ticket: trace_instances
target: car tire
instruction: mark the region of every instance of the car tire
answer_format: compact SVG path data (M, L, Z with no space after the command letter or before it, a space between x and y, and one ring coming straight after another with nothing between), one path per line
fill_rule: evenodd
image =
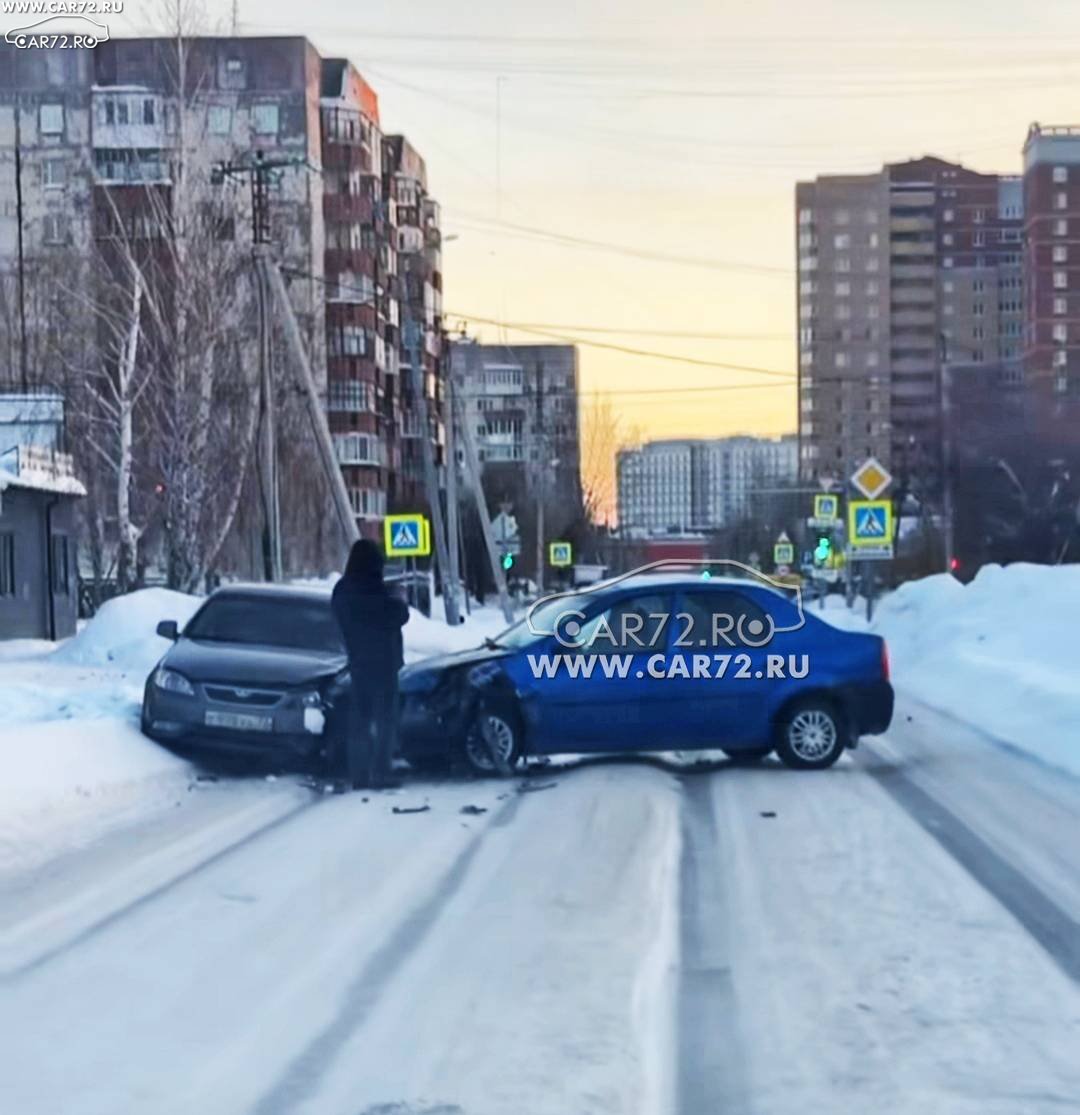
M796 702L784 711L778 723L776 751L783 763L791 769L812 770L826 769L837 761L847 745L847 727L836 705L826 697L813 697Z
M520 719L513 709L504 704L482 704L478 706L463 739L461 750L465 764L473 774L481 777L504 776L512 774L523 752L523 734ZM495 761L489 749L493 745L495 749ZM487 743L484 738L484 732L489 733Z
M721 749L732 765L743 766L752 766L760 762L772 753L773 748L753 748L751 749L733 750Z

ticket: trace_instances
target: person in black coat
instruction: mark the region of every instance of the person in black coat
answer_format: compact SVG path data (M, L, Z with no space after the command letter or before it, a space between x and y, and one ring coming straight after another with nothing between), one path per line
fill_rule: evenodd
M397 674L403 663L402 627L408 620L408 606L389 592L383 580L383 554L379 545L363 538L353 544L344 573L332 592L332 608L343 635L350 666L351 696L342 772L354 788L384 788L391 784L391 766L396 735L398 708Z

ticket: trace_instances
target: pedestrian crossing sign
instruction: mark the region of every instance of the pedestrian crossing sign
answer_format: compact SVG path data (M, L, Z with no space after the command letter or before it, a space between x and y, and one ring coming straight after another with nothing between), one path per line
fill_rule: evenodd
M387 557L408 557L427 556L431 554L430 523L423 514L400 514L387 516L384 520L384 543Z
M893 515L892 502L888 500L853 500L848 502L848 542L851 550L879 550L887 546L891 551L893 540Z
M572 563L572 543L564 541L557 541L549 544L549 564L554 567L569 567Z

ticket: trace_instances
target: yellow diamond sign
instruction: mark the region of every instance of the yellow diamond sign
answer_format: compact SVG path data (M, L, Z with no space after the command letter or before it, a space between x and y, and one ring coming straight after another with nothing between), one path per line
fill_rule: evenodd
M888 487L892 480L892 475L874 458L868 458L854 473L850 479L853 486L869 500L874 500Z

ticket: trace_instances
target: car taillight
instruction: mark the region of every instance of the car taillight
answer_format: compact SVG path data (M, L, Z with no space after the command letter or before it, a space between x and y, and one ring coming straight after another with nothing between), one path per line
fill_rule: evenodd
M883 678L887 681L890 680L890 663L888 650L886 642L882 639L882 651L881 658Z

